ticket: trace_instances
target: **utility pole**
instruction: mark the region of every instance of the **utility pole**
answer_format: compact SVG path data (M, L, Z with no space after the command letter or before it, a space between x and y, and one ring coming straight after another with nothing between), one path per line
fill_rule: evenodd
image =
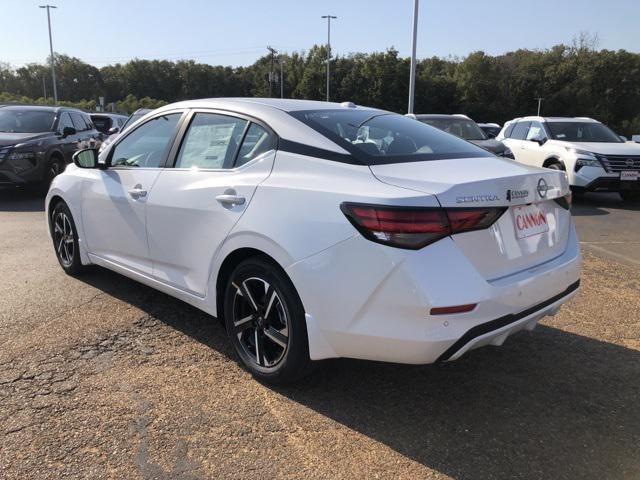
M269 83L269 98L273 97L272 96L272 83L274 80L275 75L274 72L274 55L277 54L277 50L269 46L267 46L267 50L269 51L271 55L270 60Z
M534 99L538 101L537 116L540 116L541 110L541 104L544 99L543 97L537 97Z
M45 78L43 74L42 78L43 92L45 103L47 99L47 94L46 87Z
M326 74L327 72L326 81L326 101L329 102L330 100L330 72L331 50L330 35L331 29L330 27L331 23L331 19L337 19L337 16L325 15L320 17L327 20L328 31L327 42L327 61Z
M284 62L282 54L280 57L280 89L281 99L285 98L284 97L284 71L283 66Z
M410 68L409 92L408 113L412 114L414 113L415 97L416 68L416 57L417 37L418 15L419 0L414 0L413 18L412 41L412 48Z
M57 88L56 81L55 66L54 53L52 43L51 23L50 18L50 8L57 9L56 5L40 5L39 8L46 8L47 12L48 27L50 47L50 54L51 68L53 87L54 104L57 105L58 101Z

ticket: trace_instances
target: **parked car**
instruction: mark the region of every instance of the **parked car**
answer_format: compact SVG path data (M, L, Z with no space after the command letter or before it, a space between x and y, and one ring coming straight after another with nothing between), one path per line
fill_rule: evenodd
M543 117L531 116L517 119L507 122L497 138L505 143L514 153L517 161L526 164L565 171L570 185L575 192L580 193L591 191L607 191L618 192L624 200L634 202L640 200L640 145L624 141L606 126L596 120L584 117L573 118L563 117Z
M118 114L102 112L100 113L93 113L90 115L93 123L98 131L102 134L104 139L112 135L116 134L122 129L128 118L127 116Z
M487 136L483 130L471 119L468 116L460 114L447 115L441 114L421 114L412 116L417 120L459 137L495 154L495 155L513 159L513 155L510 149L501 142Z
M477 124L489 138L495 138L499 133L501 129L500 125L496 123L479 123Z
M12 106L8 105L0 108L0 186L17 186L34 185L47 187L53 178L64 170L67 164L72 161L72 156L78 149L99 146L99 132L95 129L89 116L80 110L63 107L31 106Z
M176 297L222 319L241 363L257 378L274 383L290 382L307 372L312 361L336 356L416 364L455 360L473 347L502 344L507 336L522 329L532 329L543 316L556 314L561 304L576 293L579 285L580 251L569 208L570 191L563 172L528 167L495 156L479 147L404 116L357 105L299 100L237 99L186 101L161 107L127 129L102 152L87 149L74 155L75 164L54 180L46 200L47 217L57 259L66 273L77 274L89 263L106 267Z
M116 138L118 134L141 118L148 113L153 112L153 109L140 108L142 109L138 109L127 118L125 120L119 131L105 139L104 140L100 150L103 150Z

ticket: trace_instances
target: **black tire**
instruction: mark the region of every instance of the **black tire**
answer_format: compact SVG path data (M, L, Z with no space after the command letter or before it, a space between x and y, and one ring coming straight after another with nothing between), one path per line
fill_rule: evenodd
M619 194L624 201L630 203L636 203L640 202L640 191L636 190L632 190L628 191L623 191L619 192Z
M549 164L546 168L560 171L564 171L564 170L563 166L559 163L557 162L556 162Z
M256 378L267 383L280 385L294 382L310 372L311 366L309 356L305 314L301 301L291 281L279 266L260 256L256 256L245 260L238 265L230 275L224 290L224 316L227 333L241 364Z
M56 176L63 172L65 167L64 160L54 155L50 159L47 163L42 181L37 184L37 188L40 192L45 194L47 193L52 182Z
M80 259L79 242L76 227L71 213L68 207L64 202L60 201L54 207L51 211L50 224L50 229L55 253L58 260L65 273L74 276L80 274L85 268L82 264Z

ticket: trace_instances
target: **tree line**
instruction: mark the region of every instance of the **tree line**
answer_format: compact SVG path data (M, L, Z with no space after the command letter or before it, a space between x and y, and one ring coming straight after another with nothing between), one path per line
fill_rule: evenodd
M515 117L536 114L538 97L543 97L542 114L549 116L589 116L608 124L618 132L627 135L640 133L640 54L626 51L598 50L582 39L570 45L558 45L546 50L518 50L493 57L479 51L462 58L428 58L420 60L417 65L415 113L465 113L479 122L503 122ZM130 112L141 106L152 108L183 99L229 96L248 96L263 97L280 95L280 64L282 60L284 96L288 98L325 99L326 47L314 46L308 51L259 58L254 64L244 67L215 66L187 60L176 61L139 59L98 68L73 57L61 54L55 55L59 99L64 103L92 110L99 96L104 96L107 103L115 102L119 111ZM400 56L397 50L391 48L384 52L349 54L332 59L331 92L332 100L353 102L401 113L407 112L409 59ZM49 65L35 63L16 68L0 63L0 102L13 101L44 103L43 82L49 96L52 92Z

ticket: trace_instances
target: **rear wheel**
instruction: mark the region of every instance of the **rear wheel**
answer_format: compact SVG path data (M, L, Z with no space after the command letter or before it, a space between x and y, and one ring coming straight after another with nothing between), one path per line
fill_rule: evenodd
M79 245L76 227L71 213L67 205L61 201L53 209L51 214L50 229L56 256L61 266L66 273L70 275L76 275L82 272L84 269L80 259Z
M225 289L224 304L224 317L229 338L243 366L259 379L272 384L283 384L293 382L308 373L310 365L305 317L303 306L290 280L278 266L260 257L252 257L239 264L230 276Z
M640 202L640 191L636 190L632 191L622 191L618 193L625 202L634 203Z

